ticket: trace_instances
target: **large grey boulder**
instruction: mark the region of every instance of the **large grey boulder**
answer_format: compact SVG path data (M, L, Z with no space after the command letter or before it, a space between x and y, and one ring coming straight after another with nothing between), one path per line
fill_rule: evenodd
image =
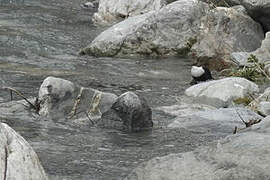
M209 11L207 15L201 18L201 29L197 37L197 42L193 45L190 53L193 58L197 59L198 64L202 64L207 66L213 69L223 69L231 65L230 56L232 52L236 52L241 51L250 52L255 50L260 47L262 41L264 37L263 31L259 23L255 22L252 18L238 10L234 8L219 7Z
M186 89L185 93L186 95L191 97L198 102L208 104L217 107L226 107L232 104L232 101L241 98L247 97L251 94L253 94L259 91L259 90L258 86L254 83L246 79L238 77L229 77L231 78L226 78L218 80L214 80L194 85Z
M168 127L173 128L184 128L190 131L198 133L206 134L211 133L209 134L222 135L227 135L232 134L235 128L241 129L246 127L242 120L248 122L251 120L257 120L262 119L262 117L250 110L245 108L219 108L221 109L200 111L192 113L185 115L177 116L172 123L169 124Z
M162 7L166 5L166 1L164 0L100 0L99 5L98 12L93 15L93 21L96 23L105 25L120 21L132 16L144 14L148 12L158 10L162 8Z
M263 27L265 31L269 31L270 29L270 1L268 0L240 0L242 5L246 8L251 17L261 24L262 24Z
M255 50L256 51L248 52L235 52L231 54L231 59L237 64L241 66L246 65L247 65L248 56L249 58L250 56L251 55L255 55L257 59L258 59L260 63L264 63L266 65L265 69L268 75L269 74L270 76L270 59L269 61L270 55L270 32L267 32L265 38L262 42L261 47Z
M128 56L128 57L135 56L163 56L186 55L193 43L199 30L200 21L200 17L205 15L205 14L208 9L208 5L196 0L192 1L188 0L179 0L164 7L158 11L146 13L147 14L131 17L113 26L102 33L87 47L81 50L80 54L87 54L95 56L115 56L119 57Z
M115 126L113 127L124 129L128 131L133 132L150 129L153 127L152 116L152 111L151 109L144 98L132 92L126 92L117 98L117 99L108 111L103 114L101 119L98 123L102 126L108 127ZM119 125L118 127L116 126Z
M39 96L38 98L41 103L40 105L40 109L39 113L44 116L49 116L53 119L66 118L76 118L87 115L93 120L99 119L104 112L108 110L117 98L116 94L101 92L97 90L89 88L80 87L69 81L59 78L51 77L47 77L43 82L39 90Z
M185 153L173 154L167 156L155 158L138 166L125 180L164 180L162 179L171 180L183 179L190 180L224 180L231 179L244 180L251 179L262 180L269 179L270 175L270 150L269 152L270 145L269 122L267 126L262 126L260 129L252 131L229 136L223 140L213 143L207 147L202 147L194 151Z
M7 125L3 123L0 123L0 179L7 180L48 180L44 170L40 163L38 158L36 154L32 148L24 138L23 138Z

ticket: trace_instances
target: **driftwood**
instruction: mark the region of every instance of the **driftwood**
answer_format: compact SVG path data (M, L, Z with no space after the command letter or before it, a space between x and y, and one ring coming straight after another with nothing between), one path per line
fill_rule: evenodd
M19 96L22 98L29 104L30 108L34 109L37 114L39 113L40 107L40 102L37 97L34 103L33 103L28 100L22 93L15 89L10 87L3 87L1 88L0 89L5 90L9 90L10 92L10 96L12 101L13 99L13 92L14 92Z

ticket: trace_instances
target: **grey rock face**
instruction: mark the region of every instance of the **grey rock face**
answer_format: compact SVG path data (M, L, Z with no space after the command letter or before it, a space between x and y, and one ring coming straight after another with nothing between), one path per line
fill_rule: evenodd
M221 109L212 110L200 111L192 113L188 115L182 115L175 118L174 122L168 125L168 127L173 128L184 128L194 132L205 134L210 133L210 134L221 135L227 135L232 134L235 127L240 128L244 128L246 127L244 123L243 123L241 119L242 118L245 121L262 119L262 117L252 111L248 109L242 108L219 108ZM239 114L241 117L241 118L240 119Z
M77 118L83 116L87 113L89 117L93 120L99 119L102 113L108 110L116 99L118 97L114 94L108 93L104 93L94 89L81 87L78 86L69 81L63 79L52 77L47 77L43 82L40 88L39 93L39 100L41 101L40 110L40 114L44 116L48 115L54 119L62 118L75 117ZM80 112L84 112L85 113L77 114Z
M38 158L36 154L30 145L23 138L7 125L3 123L0 123L0 179L6 180L10 179L19 180L48 180L44 170L40 163Z
M135 16L127 19L113 26L99 35L89 46L81 50L80 54L87 54L95 56L112 56L123 57L127 56L129 57L136 56L163 56L186 55L190 48L199 29L200 22L199 21L200 17L205 15L205 13L208 9L208 5L198 1L180 0L170 4L155 12L150 12L143 15Z
M260 129L230 136L216 143L214 143L208 147L203 147L191 152L176 154L172 154L167 156L155 158L138 166L125 180L164 180L162 179L171 180L181 179L194 180L225 180L230 179L245 180L249 179L264 180L270 178L270 154L269 150L270 146L269 123L267 124L269 125L260 127Z
M132 92L127 92L118 97L118 98L112 106L110 110L102 115L102 120L98 123L102 123L103 126L108 126L108 124L115 124L115 121L120 121L120 127L125 129L129 131L137 131L144 130L152 128L153 124L152 119L152 112L145 99Z
M261 23L265 31L269 31L270 29L270 1L266 0L256 0L258 1L250 0L241 0L241 5L243 5L247 10L251 17L257 21L257 22Z
M120 21L132 16L144 14L148 12L158 10L160 9L167 4L165 0L109 0L111 1L105 0L100 0L99 5L98 12L94 14L93 19L94 22L100 24L109 24Z
M206 16L202 17L201 22L201 29L199 34L197 38L197 43L192 46L191 53L192 57L196 58L199 64L203 64L213 69L223 69L231 64L230 59L230 53L235 52L242 51L249 52L253 51L260 47L262 41L264 37L263 31L260 25L247 15L242 13L242 12L233 8L218 7L210 11Z
M231 54L231 59L236 63L239 65L246 65L248 57L252 54L256 56L258 58L259 62L263 63L266 65L265 69L268 74L270 75L270 69L269 65L270 63L269 59L270 55L270 32L266 33L266 38L262 41L261 47L255 50L256 51L248 52L236 52Z
M198 102L208 104L217 107L225 107L229 106L232 102L234 100L238 98L242 98L248 95L248 94L252 94L259 91L259 90L258 86L254 83L250 81L243 78L236 77L233 77L229 78L225 78L223 79L210 81L191 86L187 90L186 88L185 94L193 98Z

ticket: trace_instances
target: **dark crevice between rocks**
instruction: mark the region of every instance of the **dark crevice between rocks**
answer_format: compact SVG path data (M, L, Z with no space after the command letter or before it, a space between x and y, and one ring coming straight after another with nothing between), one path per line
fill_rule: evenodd
M7 172L8 162L8 148L6 145L4 149L5 149L5 157L4 170L4 175L3 180L6 180L7 176Z

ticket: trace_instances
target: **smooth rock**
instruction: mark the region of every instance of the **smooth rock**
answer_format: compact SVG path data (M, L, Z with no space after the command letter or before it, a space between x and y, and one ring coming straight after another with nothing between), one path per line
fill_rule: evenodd
M197 63L203 65L207 66L212 69L220 70L231 66L230 56L232 52L240 52L238 51L250 52L255 50L261 46L261 43L264 37L263 31L260 25L247 15L242 13L242 12L233 8L219 7L209 11L208 14L201 18L201 23L200 27L201 29L197 38L197 43L194 44L191 49L190 55L197 60Z
M184 179L187 180L223 180L231 179L244 180L251 179L262 180L269 179L270 175L270 163L269 165L270 157L270 133L263 133L263 128L259 131L252 131L229 136L223 140L218 141L217 143L213 143L207 147L201 147L194 151L185 153L173 154L162 157L157 157L138 166L125 180L170 180Z
M105 112L102 116L101 120L97 123L102 126L109 127L114 126L115 128L118 124L120 126L119 127L128 131L139 131L149 129L151 129L153 125L152 118L152 111L151 109L144 98L132 92L126 92L117 98L117 99L110 109L109 111Z
M0 123L0 179L7 180L48 180L47 176L36 154L32 148L24 138L22 137L11 128L7 125L3 123Z
M208 133L217 135L228 135L233 133L235 127L240 128L240 129L246 127L244 123L243 124L242 119L247 122L250 120L261 119L262 119L262 117L250 110L245 108L219 108L221 109L212 110L200 111L192 113L188 115L184 115L176 117L174 121L170 124L169 123L168 127L173 128L184 128L188 130L193 132L206 134Z
M192 1L188 0L180 0L170 4L155 12L150 12L143 15L135 16L127 19L113 26L102 33L87 47L81 50L80 54L86 54L94 56L138 57L143 56L173 56L177 55L184 56L188 53L199 30L200 21L200 17L205 15L205 14L208 9L208 4L200 2L196 0Z
M227 107L232 104L232 101L236 99L245 97L255 93L259 91L259 90L258 86L254 83L246 79L238 77L229 77L231 78L226 78L218 80L214 80L206 82L205 82L189 87L185 92L186 95L191 97L196 101L200 103L207 104L217 107Z
M160 9L167 4L165 0L108 0L100 0L99 5L98 12L93 15L93 21L98 24L106 25L118 22L132 16L139 15L147 13L151 11L155 11Z

